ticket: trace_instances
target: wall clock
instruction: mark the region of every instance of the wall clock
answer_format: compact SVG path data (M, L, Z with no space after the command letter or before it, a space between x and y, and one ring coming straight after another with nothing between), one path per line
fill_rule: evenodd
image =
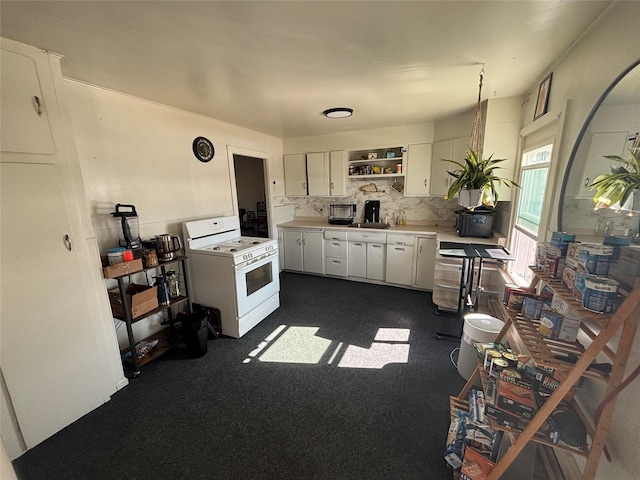
M208 162L214 157L215 151L214 146L210 140L204 137L196 137L193 142L192 148L193 152L197 159L203 162Z

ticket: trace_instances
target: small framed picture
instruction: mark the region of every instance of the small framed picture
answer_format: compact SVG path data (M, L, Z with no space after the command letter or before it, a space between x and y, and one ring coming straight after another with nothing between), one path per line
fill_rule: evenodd
M551 72L540 84L537 99L534 116L534 120L538 119L538 118L547 113L552 76Z
M368 158L369 160L373 159L377 159L377 153L368 153Z

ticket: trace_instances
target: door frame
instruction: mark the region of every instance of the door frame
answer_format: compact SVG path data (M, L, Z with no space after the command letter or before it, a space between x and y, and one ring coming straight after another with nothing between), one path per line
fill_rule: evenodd
M227 145L227 158L231 184L232 195L234 199L233 204L233 213L237 218L239 215L238 197L236 183L234 154L254 158L262 160L263 167L265 198L267 213L269 238L273 238L273 232L275 232L275 228L272 224L272 204L269 186L270 184L269 155L267 152L259 151L231 145Z

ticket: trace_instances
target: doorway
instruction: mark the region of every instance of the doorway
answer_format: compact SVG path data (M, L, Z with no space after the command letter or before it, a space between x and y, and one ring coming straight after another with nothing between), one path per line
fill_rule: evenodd
M246 236L269 237L269 225L265 187L266 183L264 159L242 155L233 153L233 158L238 205L238 209L241 227L241 235Z

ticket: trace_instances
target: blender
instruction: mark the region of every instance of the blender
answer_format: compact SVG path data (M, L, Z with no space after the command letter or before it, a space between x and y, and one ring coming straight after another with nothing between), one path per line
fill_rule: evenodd
M140 249L142 248L142 243L139 234L139 226L137 213L134 205L122 204L116 204L116 211L112 213L114 224L119 237L119 245L133 250Z

